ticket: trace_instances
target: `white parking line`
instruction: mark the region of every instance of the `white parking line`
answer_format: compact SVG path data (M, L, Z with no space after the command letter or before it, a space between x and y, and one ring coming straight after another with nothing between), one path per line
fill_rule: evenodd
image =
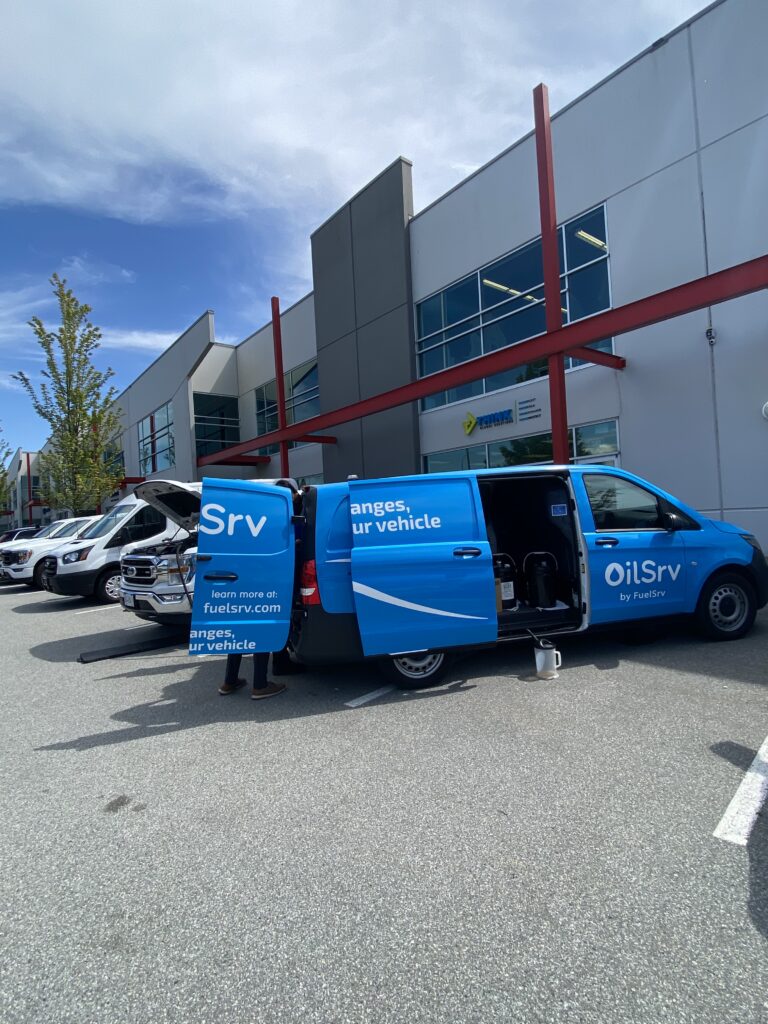
M102 607L92 608L87 609L80 611L74 613L77 615L88 614L96 612L108 610L112 611L117 610L121 610L118 605L107 605Z
M395 686L386 686L345 703L345 707L356 708L368 702L379 698L395 690Z
M714 837L746 847L753 825L768 791L768 737L763 743L714 833Z

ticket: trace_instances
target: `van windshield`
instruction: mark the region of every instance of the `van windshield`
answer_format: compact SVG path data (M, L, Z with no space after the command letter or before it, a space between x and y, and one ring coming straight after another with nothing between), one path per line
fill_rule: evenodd
M128 514L136 509L136 505L132 503L115 506L112 510L101 519L96 522L81 535L80 539L93 539L105 536L113 531L117 526Z
M73 520L67 524L54 535L58 538L72 536L76 534L83 528L83 524L81 520Z
M50 524L38 532L34 535L35 539L40 539L58 534L63 525L59 522ZM19 534L19 540L23 536L28 536Z

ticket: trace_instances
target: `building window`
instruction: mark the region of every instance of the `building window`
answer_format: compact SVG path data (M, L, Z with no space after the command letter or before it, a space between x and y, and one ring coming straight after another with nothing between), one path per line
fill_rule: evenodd
M239 409L237 397L202 393L193 393L193 402L195 421L195 432L196 452L198 457L212 454L240 442Z
M541 238L492 263L416 306L418 374L422 377L545 333L545 310ZM611 305L605 208L601 206L559 227L558 238L561 272L561 307L564 323L570 323L608 309ZM425 411L548 375L547 360L539 360L423 399L421 408ZM613 352L612 339L606 339L589 346L604 351ZM565 368L572 369L585 361L566 357Z
M299 423L320 413L317 360L313 359L283 374L287 424ZM274 379L255 389L257 425L257 434L261 435L278 429L276 381ZM274 455L280 446L271 445L259 450L260 454ZM289 447L293 448L301 446L296 442L290 442Z
M140 475L145 476L175 466L175 453L172 404L168 402L138 423L139 447L139 461Z
M532 464L552 463L553 456L551 431L531 435L424 455L424 471L428 473ZM615 419L572 427L569 431L569 438L571 459L576 463L581 462L615 464L619 452L618 439L618 425Z

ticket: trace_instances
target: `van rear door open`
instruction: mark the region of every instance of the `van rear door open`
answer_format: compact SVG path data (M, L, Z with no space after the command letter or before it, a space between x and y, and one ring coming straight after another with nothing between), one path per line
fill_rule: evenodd
M352 576L355 605L365 655L385 655L496 642L498 631L493 568L476 477L469 474L442 474L438 477L395 478L372 481L349 481L352 534Z
M278 651L284 647L288 634L292 606L295 553L292 496L287 488L257 482L206 478L203 482L198 539L198 551L189 654L216 654Z

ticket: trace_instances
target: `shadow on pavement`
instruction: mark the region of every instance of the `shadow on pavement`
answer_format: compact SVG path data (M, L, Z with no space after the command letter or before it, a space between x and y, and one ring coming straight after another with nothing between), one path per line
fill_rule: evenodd
M111 730L39 747L36 751L87 750L221 723L286 721L337 712L351 712L342 701L360 694L360 666L345 666L341 669L290 677L288 692L269 700L251 701L249 686L224 698L216 691L223 677L224 658L217 658L193 669L190 677L164 685L160 698L132 706L111 716L111 721L127 723L126 728ZM387 702L416 702L461 694L475 688L463 678L454 679L431 690L402 692L394 691ZM153 666L103 677L103 681L166 674L179 671L179 664L175 660L172 665ZM371 689L378 688L384 681L372 670L370 676ZM335 690L329 682L340 684Z
M749 893L747 906L750 917L757 930L768 939L768 808L764 803L754 823L746 848L749 859ZM713 744L710 749L716 754L745 771L749 768L756 755L756 751L740 744L729 741Z
M48 597L42 600L15 606L10 611L21 615L58 613L62 611L86 609L94 606L98 606L98 602L91 598L76 597L72 598L66 597Z

